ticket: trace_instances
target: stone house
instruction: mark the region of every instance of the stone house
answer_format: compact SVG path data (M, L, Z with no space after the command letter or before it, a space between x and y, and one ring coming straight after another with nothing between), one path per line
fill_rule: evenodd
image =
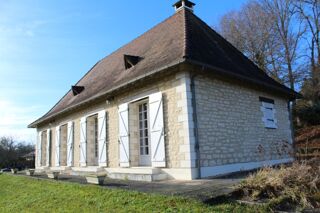
M149 181L167 179L189 180L221 175L260 167L264 165L273 165L293 161L288 153L279 153L279 149L291 147L292 137L289 103L296 98L298 94L272 79L193 13L194 4L187 0L181 0L175 4L175 14L131 42L95 64L89 72L47 113L28 126L37 129L38 137L36 148L36 169L45 171L56 170L63 172L82 175L86 173L105 172L112 178L118 178Z

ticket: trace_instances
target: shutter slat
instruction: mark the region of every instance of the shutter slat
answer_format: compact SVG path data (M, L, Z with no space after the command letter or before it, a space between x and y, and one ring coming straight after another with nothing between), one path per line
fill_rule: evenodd
M71 167L73 164L73 151L74 135L74 125L72 121L70 121L69 123L68 121L67 128L68 128L67 135L67 166Z
M262 102L262 104L261 111L263 112L263 116L262 121L263 121L266 128L277 128L277 124L276 126L277 120L275 118L275 113L274 104L270 103Z
M37 148L38 148L37 152L38 150L37 155L37 166L40 167L41 167L41 162L42 158L41 154L42 155L41 151L42 145L42 132L39 132L38 137L38 144Z
M51 152L50 153L51 149L50 150L51 142L51 130L49 129L47 129L47 142L46 146L47 144L46 151L46 167L49 167L50 166L50 162Z
M60 134L61 134L60 130L60 126L57 126L56 129L56 134L55 149L55 166L59 167L60 165L60 141L61 143L60 138Z
M151 128L150 126L151 148L152 166L155 167L166 167L165 152L164 130L163 111L163 107L162 94L163 93L159 92L153 94L149 96L149 102L150 118Z
M82 166L86 166L87 164L87 131L87 126L86 121L87 123L87 117L82 117L80 121L80 165Z
M107 156L106 137L106 112L103 110L98 113L98 130L99 154L99 166L102 167L106 167L107 165Z
M119 159L120 167L129 167L129 162L130 158L129 153L129 132L128 107L128 103L126 103L121 105L120 104L118 113L119 115Z

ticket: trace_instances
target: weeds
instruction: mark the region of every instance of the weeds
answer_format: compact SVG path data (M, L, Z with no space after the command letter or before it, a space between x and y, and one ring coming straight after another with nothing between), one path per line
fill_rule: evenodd
M320 208L320 195L319 191L320 183L320 166L319 162L313 160L313 161L299 163L295 163L291 166L282 166L279 168L272 168L268 167L260 170L256 173L251 175L246 179L237 187L236 191L243 196L253 200L268 200L270 205L276 208L288 208L294 206L302 209L307 208Z

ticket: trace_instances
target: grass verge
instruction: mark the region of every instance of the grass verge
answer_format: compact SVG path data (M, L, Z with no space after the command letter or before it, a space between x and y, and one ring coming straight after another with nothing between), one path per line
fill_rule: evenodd
M0 212L129 212L219 212L267 212L267 209L256 206L246 206L229 202L212 206L204 204L195 200L172 196L166 196L153 194L149 194L131 191L114 189L107 189L97 186L63 182L57 181L36 179L27 177L2 174L0 177Z

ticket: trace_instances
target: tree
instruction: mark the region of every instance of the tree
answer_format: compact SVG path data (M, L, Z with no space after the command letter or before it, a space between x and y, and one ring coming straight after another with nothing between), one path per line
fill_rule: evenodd
M23 156L30 153L34 151L34 146L23 143L19 143L15 142L13 138L9 137L1 137L0 140L0 168L5 167L14 167L18 166L18 164L24 164ZM24 165L19 165L21 166L23 166Z
M305 81L303 86L302 91L307 99L315 103L320 100L320 0L296 0L295 5L299 14L300 20L304 22L307 28L307 35L305 38L307 42L309 50L310 68L311 73L309 78Z
M298 50L301 39L305 31L301 24L296 17L297 11L293 0L263 0L262 5L273 18L277 35L280 39L280 43L282 47L282 52L280 53L283 63L283 65L287 73L287 82L291 89L295 90L295 83L297 83L298 79L301 79L301 73L295 67L297 68L297 62L300 57Z
M301 38L304 32L303 26L296 17L296 9L292 0L253 0L244 5L239 12L230 12L221 18L219 30L222 35L254 62L263 70L276 80L286 84L292 89L295 89L295 84L303 79L305 73L305 69L301 69L298 62L302 59L299 51Z
M275 32L274 23L274 17L270 16L258 1L250 1L242 7L240 11L233 11L226 14L221 18L220 23L219 30L222 35L237 48L241 51L258 66L258 67L266 72L276 80L281 81L279 58L280 47L279 40Z

